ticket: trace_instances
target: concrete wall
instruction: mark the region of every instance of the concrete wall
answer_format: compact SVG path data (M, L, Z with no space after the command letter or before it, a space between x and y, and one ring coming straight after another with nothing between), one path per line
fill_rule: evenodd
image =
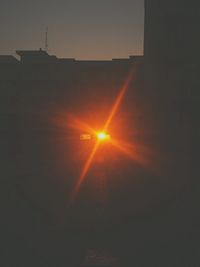
M183 63L190 64L195 64L199 62L200 57L200 53L199 49L200 45L200 32L199 28L200 22L200 12L196 0L188 1L173 0L168 1L162 0L145 0L145 25L144 48L145 59L150 62L174 63L183 64Z

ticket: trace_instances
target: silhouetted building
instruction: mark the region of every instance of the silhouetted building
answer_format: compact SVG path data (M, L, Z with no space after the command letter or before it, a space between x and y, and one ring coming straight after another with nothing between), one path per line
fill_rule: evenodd
M8 55L0 55L0 82L3 81L7 81L16 80L18 78L19 62L15 57Z
M108 188L114 200L112 208L113 218L129 218L125 213L149 212L153 208L173 194L173 185L183 187L184 183L194 180L195 175L191 173L199 164L199 153L196 148L199 143L199 104L200 100L199 93L200 83L198 66L200 57L199 28L199 19L197 6L195 0L189 0L185 6L181 0L145 0L145 25L144 56L131 56L126 59L117 59L101 61L65 59L50 55L44 50L23 50L17 51L20 61L11 56L0 56L0 89L1 145L1 153L4 160L2 165L8 178L12 177L24 185L26 191L30 191L47 206L47 210L55 209L55 214L63 209L65 214L65 204L66 196L81 172L82 165L79 160L85 162L91 151L91 145L80 144L79 135L86 132L70 121L71 116L90 124L96 129L102 127L120 90L129 80L130 73L133 74L118 114L114 117L111 132L116 133L117 138L133 143L133 149L136 142L136 160L138 151L139 164L126 158L122 159L118 169L115 159L109 171ZM87 208L88 216L81 216L93 220L93 212L98 219L99 209L96 213ZM88 204L95 202L88 197ZM152 63L156 65L149 67L147 63ZM153 166L147 167L155 159ZM97 220L100 226L102 220ZM113 180L113 187L109 187ZM161 177L156 177L158 172ZM127 151L130 156L128 145Z
M200 22L200 16L199 1L195 0L185 1L187 0L145 0L145 23L144 46L144 55L147 62L162 63L175 63L192 64L199 63L200 57L200 32L199 28Z
M3 65L10 64L14 64L18 63L18 60L14 57L10 55L0 55L0 64L5 64Z
M41 63L48 63L55 62L57 60L56 56L51 56L45 51L41 49L37 50L18 50L17 49L16 54L20 56L20 59L21 63Z

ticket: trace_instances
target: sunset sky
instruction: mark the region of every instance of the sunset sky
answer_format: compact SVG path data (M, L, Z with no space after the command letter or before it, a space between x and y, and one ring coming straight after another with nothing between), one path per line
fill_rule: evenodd
M0 19L1 17L0 30L1 41L0 50L0 54L15 54L15 50L23 49L28 50L44 48L45 38L45 29L47 25L49 29L48 39L49 49L49 54L54 54L59 57L72 57L78 59L106 59L126 57L133 55L143 54L143 38L144 16L144 0L53 0L20 0L16 1L10 0L2 0L0 6Z

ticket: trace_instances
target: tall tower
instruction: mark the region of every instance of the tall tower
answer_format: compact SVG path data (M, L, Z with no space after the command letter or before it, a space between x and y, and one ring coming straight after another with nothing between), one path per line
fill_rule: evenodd
M200 62L200 15L199 0L145 0L145 19L144 42L144 55L147 62L170 64L195 64Z
M45 38L45 49L44 49L47 53L48 51L48 27L46 27Z

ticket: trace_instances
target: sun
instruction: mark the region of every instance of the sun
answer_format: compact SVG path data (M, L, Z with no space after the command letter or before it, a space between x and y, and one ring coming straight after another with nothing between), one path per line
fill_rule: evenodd
M69 206L70 206L77 194L80 188L80 187L89 171L94 159L96 154L102 143L102 142L106 142L108 141L115 146L125 153L132 156L131 152L127 151L127 149L123 147L121 149L121 146L117 141L113 140L113 137L111 138L110 134L106 133L109 128L115 115L120 107L122 101L129 87L129 85L133 78L133 76L135 69L132 69L129 74L125 82L125 83L119 91L113 104L111 107L110 111L104 125L103 130L97 132L88 125L84 123L80 124L86 126L95 136L96 134L96 141L84 165L77 182L73 191L71 192L69 200ZM90 139L90 135L85 135L82 140Z
M97 139L100 141L105 141L110 139L110 135L104 132L98 132L97 135Z

